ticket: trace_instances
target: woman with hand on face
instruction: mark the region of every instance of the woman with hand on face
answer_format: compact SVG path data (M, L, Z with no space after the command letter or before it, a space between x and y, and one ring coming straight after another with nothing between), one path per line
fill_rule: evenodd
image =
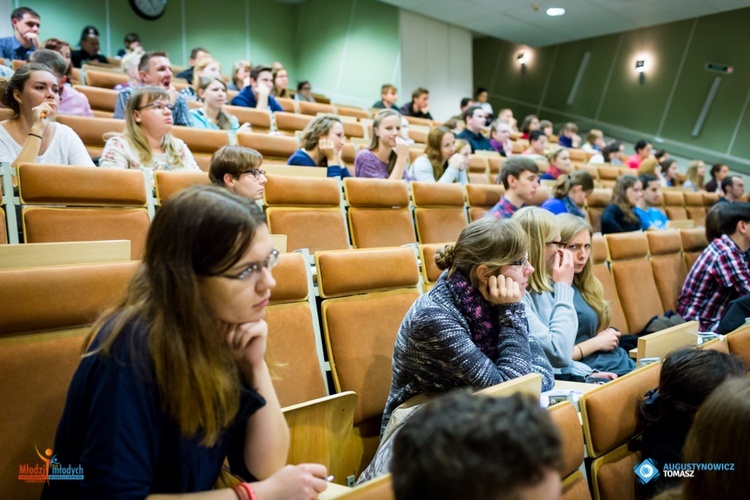
M61 164L81 166L95 166L81 140L73 130L65 125L51 121L59 108L60 90L58 79L46 65L35 63L28 63L17 70L10 80L0 82L0 102L14 112L10 119L0 122L0 161L9 163L13 166L26 162L33 163Z
M302 147L293 154L287 161L287 165L318 167L327 167L327 177L335 177L339 178L352 177L341 158L341 153L345 140L343 125L337 115L326 114L317 117L306 126L300 143Z
M490 143L495 151L499 152L502 156L507 157L513 156L513 142L510 138L512 131L510 125L506 122L496 120L492 123L490 131L491 138Z
M233 115L228 114L222 109L226 102L226 97L227 93L226 84L219 78L205 76L200 78L198 85L198 97L203 103L202 108L190 109L192 127L213 130L226 130L230 132L229 136L231 142L236 143L236 132L252 132L251 123L245 123L240 126L238 119Z
M378 178L393 180L412 180L405 170L409 155L409 148L407 143L400 137L401 115L397 110L385 109L376 114L373 124L373 135L371 143L368 149L359 151L355 159L355 176L360 177Z
M271 499L291 498L312 499L327 487L325 466L316 464L286 465L290 435L264 359L269 328L263 319L275 281L271 272L278 258L261 210L251 201L216 187L187 188L165 203L156 214L149 231L144 259L119 305L97 322L88 340L85 354L72 380L53 449L63 464L80 464L86 472L82 481L52 481L46 487L44 498L65 498L123 496L141 498L182 494L181 498L196 498L207 499L246 498ZM233 472L247 481L230 489L213 489L227 457Z
M241 91L246 86L250 84L250 72L252 68L251 62L246 60L238 60L233 66L231 80L228 85L228 90Z
M412 165L411 176L414 181L448 183L457 182L463 184L468 184L468 177L466 172L467 164L466 159L457 151L455 146L456 142L453 133L445 127L441 126L431 129L428 135L425 153L416 159Z
M635 366L627 351L619 346L621 334L618 330L610 326L610 307L604 296L603 286L593 273L593 264L591 258L591 242L593 230L590 224L583 219L570 214L557 215L561 239L565 244L565 249L572 253L575 275L572 286L574 291L573 300L578 320L578 331L573 352L573 360L581 361L593 369L612 373L621 376L633 370Z
M632 175L623 175L618 178L613 189L612 201L605 209L602 214L601 221L602 234L636 231L641 229L641 222L634 210L643 196L643 187L641 181L636 177Z
M126 129L124 133L113 137L107 140L100 161L100 167L121 168L137 168L146 167L155 170L200 170L191 152L182 140L174 137L169 133L172 127L172 104L170 104L168 92L161 87L145 86L135 90L128 101L125 110Z
M572 254L564 248L556 218L549 211L536 207L526 207L518 210L511 219L518 222L525 231L529 239L529 260L537 271L530 279L528 292L523 301L525 306L531 334L539 340L549 361L555 370L556 377L581 381L592 375L593 369L578 361L573 361L573 348L578 331L578 322L574 302L574 291L572 286L575 272ZM596 373L597 377L610 379L616 378L616 374L604 373Z
M264 187L267 182L266 172L260 168L263 160L262 155L254 149L236 146L224 146L213 154L209 171L209 178L214 186L223 187L240 196L256 201L263 199Z

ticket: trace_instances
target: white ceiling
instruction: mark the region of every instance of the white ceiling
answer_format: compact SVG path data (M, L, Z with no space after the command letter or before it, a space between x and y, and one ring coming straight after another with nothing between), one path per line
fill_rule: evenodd
M379 0L386 3L471 30L474 34L491 36L515 43L538 47L615 33L743 8L750 7L750 0ZM567 13L560 17L548 17L545 11L550 7L564 7Z

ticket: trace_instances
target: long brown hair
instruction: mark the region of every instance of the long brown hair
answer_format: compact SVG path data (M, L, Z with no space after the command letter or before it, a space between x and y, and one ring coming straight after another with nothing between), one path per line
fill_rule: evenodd
M183 191L163 204L155 216L148 234L144 259L130 284L126 295L115 309L104 315L93 328L89 340L103 332L108 332L98 349L87 354L111 355L113 343L135 327L145 331L143 339L131 336L129 340L134 361L151 363L163 410L172 417L185 437L200 436L202 445L213 446L234 419L238 411L241 385L238 369L229 351L222 343L223 339L217 334L218 322L209 312L201 295L199 284L201 277L224 273L239 261L252 243L258 228L265 223L264 216L254 202L217 187L197 186ZM147 343L147 360L133 346L141 341Z
M339 117L333 114L325 114L317 117L307 124L303 132L303 136L300 140L300 146L307 151L311 151L318 147L321 137L327 136L335 124L343 125ZM318 166L327 167L327 158L323 154L319 155Z
M433 174L435 181L438 181L442 176L446 169L447 160L442 159L442 141L444 136L449 133L454 134L447 127L439 126L430 130L427 139L427 144L425 150L425 154L431 163L433 170Z
M619 177L616 181L613 191L611 202L619 208L623 213L626 220L634 223L639 221L639 220L628 200L627 193L627 189L635 186L640 181L635 175L626 174Z
M398 111L393 109L383 109L375 115L372 127L373 129L371 142L368 149L374 152L378 149L379 143L379 137L375 134L375 130L378 128L384 119L393 116L398 117L400 122L402 114ZM392 173L394 167L397 160L397 156L394 150L389 153L388 170L388 174Z

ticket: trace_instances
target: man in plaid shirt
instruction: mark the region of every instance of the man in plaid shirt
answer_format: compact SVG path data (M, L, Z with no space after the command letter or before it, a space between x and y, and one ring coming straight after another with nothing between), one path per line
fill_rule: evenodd
M501 199L486 215L502 219L509 218L521 207L532 202L539 186L539 170L537 164L528 157L514 156L503 162L498 181L502 183L506 190L505 194Z
M750 203L736 202L722 211L720 225L721 237L714 239L695 262L684 282L678 304L678 313L687 320L699 320L700 330L704 332L715 332L728 307L729 302L741 296L750 294L750 270L745 252L750 248Z

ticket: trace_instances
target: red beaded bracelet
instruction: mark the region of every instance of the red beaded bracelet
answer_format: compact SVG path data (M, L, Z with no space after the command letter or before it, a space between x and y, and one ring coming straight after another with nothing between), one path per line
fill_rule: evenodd
M249 483L239 483L233 487L233 489L240 500L257 500L257 496Z

